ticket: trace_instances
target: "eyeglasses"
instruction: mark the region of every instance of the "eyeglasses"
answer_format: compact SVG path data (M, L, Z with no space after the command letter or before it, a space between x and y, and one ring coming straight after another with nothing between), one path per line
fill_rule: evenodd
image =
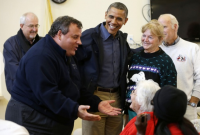
M135 90L132 90L131 93L132 94L136 95L136 94Z
M151 101L151 105L154 105L153 98Z
M31 29L33 29L35 26L35 28L39 28L41 26L39 24L33 25L27 25L23 24L26 26L30 28Z

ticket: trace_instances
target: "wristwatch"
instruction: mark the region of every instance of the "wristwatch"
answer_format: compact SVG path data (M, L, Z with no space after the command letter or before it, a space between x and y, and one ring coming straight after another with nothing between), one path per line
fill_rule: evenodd
M197 104L193 102L189 102L189 100L187 104L193 107L197 107Z

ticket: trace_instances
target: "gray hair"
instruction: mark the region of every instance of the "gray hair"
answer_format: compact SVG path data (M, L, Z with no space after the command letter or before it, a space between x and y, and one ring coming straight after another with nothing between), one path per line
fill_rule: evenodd
M176 18L176 17L171 14L162 14L161 16L160 14L160 18L162 16L166 16L170 17L171 25L172 25L172 29L174 29L174 26L176 23L177 27L177 31L179 27L179 24Z
M118 2L115 2L113 3L108 7L107 12L109 12L109 11L112 7L125 11L125 16L127 19L128 15L128 10L126 6L122 3Z
M59 17L55 20L51 26L51 28L48 33L51 37L55 37L55 36L58 32L60 29L63 35L64 33L64 35L68 33L69 29L69 27L71 23L76 24L79 29L82 29L82 24L79 20L72 18L74 17L66 16L63 16Z
M20 24L25 24L26 18L28 15L32 15L36 17L38 20L38 18L35 14L31 12L28 12L24 14L20 17Z
M143 80L139 81L136 85L136 91L137 89L136 93L137 97L136 95L136 100L140 106L140 111L145 112L149 112L153 111L153 105L151 105L151 101L153 98L155 94L160 88L158 84L159 83L157 83L150 79L151 80Z

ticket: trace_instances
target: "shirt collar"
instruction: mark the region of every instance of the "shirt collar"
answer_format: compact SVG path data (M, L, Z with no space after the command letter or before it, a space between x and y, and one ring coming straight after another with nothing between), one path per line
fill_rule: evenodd
M49 34L45 34L47 35L45 36L48 40L51 46L53 46L54 50L56 50L61 56L66 58L66 50L62 49L55 41Z
M35 41L35 37L32 41L32 45Z
M103 22L100 27L101 34L101 38L102 37L104 41L109 38L111 34L109 33L108 32L106 28L105 29Z
M171 44L166 44L163 40L163 43L165 46L174 45L179 42L180 38L179 35L176 40Z

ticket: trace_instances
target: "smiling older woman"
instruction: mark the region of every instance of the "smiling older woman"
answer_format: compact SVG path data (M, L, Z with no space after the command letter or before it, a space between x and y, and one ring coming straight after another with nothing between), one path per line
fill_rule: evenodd
M140 52L133 54L132 58L129 65L128 78L127 90L126 101L127 103L125 113L129 115L129 120L136 116L135 112L130 109L129 107L131 103L131 100L130 95L135 89L137 81L138 82L142 80L152 79L154 81L158 83L161 88L165 85L171 85L176 87L177 83L177 73L173 62L169 56L159 47L162 41L164 36L163 33L163 26L156 20L151 20L151 21L142 27L142 34L143 32L141 39L143 48Z

